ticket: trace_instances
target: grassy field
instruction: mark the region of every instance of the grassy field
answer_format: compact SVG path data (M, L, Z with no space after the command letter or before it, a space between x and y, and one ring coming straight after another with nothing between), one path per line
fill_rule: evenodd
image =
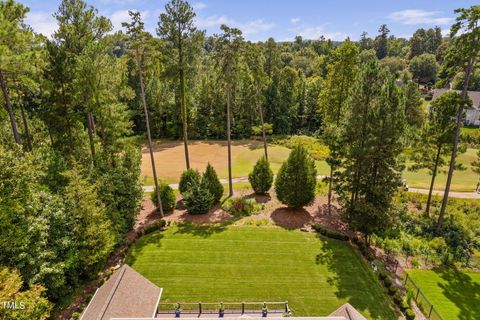
M185 166L183 143L178 141L172 142L162 142L158 141L154 144L156 165L159 177L171 184L177 182ZM208 161L214 166L221 178L226 178L228 174L226 157L227 153L226 142L220 141L192 141L189 148L192 167L203 171ZM249 140L234 141L232 149L233 177L244 177L248 175L256 161L264 154L261 142ZM470 164L476 157L476 149L469 149L466 153L459 155L459 161L468 169L464 171L456 171L453 178L452 191L474 191L479 177L471 171ZM431 178L426 169L417 172L405 171L403 177L411 187L428 189ZM284 160L288 157L290 150L284 146L273 145L269 146L269 158L273 171L276 173ZM142 155L142 174L145 185L153 185L151 166L148 150L144 147ZM316 161L317 170L319 175L326 175L330 172L325 161ZM440 173L436 180L435 188L440 190L445 187L446 173Z
M143 275L164 289L161 302L197 302L288 301L295 316L314 316L327 315L347 301L370 319L396 319L388 304L386 296L372 272L356 253L346 243L322 239L312 233L288 230L277 227L230 226L226 227L201 227L188 224L183 224L161 232L155 232L141 238L130 251L126 261Z
M226 142L222 141L195 141L190 142L189 149L191 164L193 168L203 171L208 163L214 166L220 178L224 178L228 177L227 156L227 151ZM154 145L155 154L154 155L157 169L157 173L161 178L169 183L174 183L178 181L182 172L185 168L184 152L183 143L175 141L173 142L161 142L157 141ZM232 145L232 159L233 169L232 173L233 177L246 177L251 171L255 163L263 154L263 146L260 141L244 140L239 141L234 141ZM288 158L291 149L281 146L273 145L269 147L269 158L272 169L276 174L282 163ZM147 149L143 147L142 154L142 174L146 185L153 185L150 157ZM316 161L318 174L325 175L328 173L328 165L323 161Z
M408 273L414 281L420 288L445 320L452 320L456 319L461 320L480 319L480 273L452 271L409 270Z

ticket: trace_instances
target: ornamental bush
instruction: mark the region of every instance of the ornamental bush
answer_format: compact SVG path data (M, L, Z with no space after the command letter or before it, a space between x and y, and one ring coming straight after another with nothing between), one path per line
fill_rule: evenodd
M408 320L415 320L415 314L413 310L411 309L407 309L405 312L405 318Z
M208 189L205 183L202 178L199 182L194 180L189 185L188 191L185 192L184 197L184 203L187 209L190 214L204 214L208 212L212 205L214 200L213 196Z
M159 182L160 198L161 198L162 206L163 211L166 212L172 211L174 209L176 202L176 198L173 190L167 183L163 182ZM152 202L156 204L157 202L156 190L154 190L151 194L151 198Z
M224 189L224 188L220 181L214 168L208 163L205 171L202 178L205 185L210 192L213 197L213 203L215 203L219 202L223 195Z
M256 163L254 167L252 172L251 172L248 177L251 185L256 194L264 194L269 191L272 185L273 181L273 172L270 167L268 160L264 157L261 157Z
M311 203L315 199L316 175L317 174L314 160L310 157L305 149L298 144L291 152L288 159L282 164L275 181L275 189L278 199L284 204L293 208L300 208Z
M196 183L200 182L201 178L201 177L200 173L196 170L191 168L184 171L181 176L179 184L179 190L182 195L186 195L184 194L189 190L189 186Z
M251 198L238 197L234 197L227 200L223 206L224 210L234 216L249 216L256 213L262 209L262 205L258 203L255 199Z

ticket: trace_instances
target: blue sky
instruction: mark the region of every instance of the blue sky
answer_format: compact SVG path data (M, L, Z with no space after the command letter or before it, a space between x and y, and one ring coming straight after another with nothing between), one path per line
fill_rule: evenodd
M380 25L385 23L396 37L410 37L417 28L426 28L439 25L446 35L454 17L453 9L460 7L468 7L474 4L478 4L478 0L473 1L463 0L382 0L276 0L193 0L189 2L197 12L196 23L199 29L205 30L210 35L219 32L219 27L222 23L240 28L248 40L261 41L273 37L278 41L292 40L297 34L307 39L318 39L321 35L334 40L342 40L347 37L357 41L363 30L371 36L375 36ZM163 10L166 0L87 0L87 3L97 8L100 14L110 18L116 31L121 29L121 22L128 20L128 9L140 10L144 18L147 30L154 34L159 14ZM56 29L56 23L52 16L61 0L16 0L31 8L26 21L38 32L49 35Z

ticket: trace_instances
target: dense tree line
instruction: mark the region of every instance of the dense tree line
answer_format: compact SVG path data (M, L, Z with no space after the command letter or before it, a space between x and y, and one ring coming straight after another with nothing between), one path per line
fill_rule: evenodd
M29 9L10 0L0 3L0 47L1 55L0 64L2 95L0 146L0 265L8 267L15 277L21 277L25 285L12 288L12 295L17 290L37 301L29 307L31 313L7 315L11 320L21 316L30 319L44 319L52 309L45 300L39 297L44 295L54 302L62 298L87 279L93 277L103 266L115 246L122 243L126 232L133 226L143 192L140 183L140 150L127 139L134 131L127 104L135 97L135 91L128 85L129 67L129 56L119 57L115 55L116 45L107 34L111 29L111 22L80 0L63 0L54 16L58 23L58 29L50 40L35 34L23 21Z
M270 177L266 134L286 135L305 134L320 138L330 149L329 209L334 189L343 205L345 217L351 227L367 235L382 234L393 224L395 211L391 202L404 166L400 155L407 147L411 149L418 168L428 168L432 174L432 186L438 168L448 163L441 157L451 151L449 182L453 173L463 110L468 103L465 90L477 87L479 43L478 24L479 6L460 10L450 38L442 38L440 29L419 29L410 40L393 37L385 24L373 40L365 32L358 42L335 43L322 37L313 41L296 37L293 42L276 43L274 39L253 43L244 39L241 30L223 25L221 34L209 36L194 26L194 9L184 0L171 0L160 16L156 36L144 31L140 13L132 11L123 32L112 33L111 22L81 0L63 0L54 16L59 27L50 39L34 33L24 21L28 9L12 0L0 2L0 87L2 91L0 118L0 263L0 276L7 273L19 274L33 295L45 295L52 301L57 301L83 281L95 275L135 221L142 195L140 180L140 149L132 141L132 136L147 134L152 153L152 138L164 137L184 140L186 168L190 167L188 139L228 139L230 160L230 141L255 134L263 137L265 154L262 172ZM300 207L311 202L315 194L316 170L306 151L298 146L284 166L275 185L282 201L293 207ZM184 194L187 206L194 212L203 213L222 197L223 189L213 169L209 166L203 176L191 169L186 171ZM462 90L462 95L448 96L434 103L428 117L424 112L418 84L444 85L451 81ZM173 192L155 178L157 207L170 210L174 201ZM51 309L40 300L35 318L41 318ZM295 187L309 185L305 199L300 199ZM445 210L443 206L437 223L440 231ZM266 192L271 185L269 177L267 186L258 186L259 192ZM232 195L231 168L229 164L230 192ZM162 194L168 195L168 201L162 204Z

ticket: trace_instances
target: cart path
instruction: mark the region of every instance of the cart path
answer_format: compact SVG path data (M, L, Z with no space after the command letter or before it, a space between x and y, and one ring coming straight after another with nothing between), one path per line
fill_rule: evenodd
M472 192L458 192L450 191L449 197L453 198L474 199L480 199L480 193ZM409 188L408 192L424 194L428 194L429 189ZM248 182L248 177L239 177L231 179L233 183ZM151 192L154 190L154 186L149 185L143 187L144 192ZM433 190L433 195L443 196L444 192L441 190ZM169 184L172 189L178 189L178 183L173 184ZM221 184L228 184L228 179L220 179ZM318 175L316 178L320 180L325 178L327 176Z

